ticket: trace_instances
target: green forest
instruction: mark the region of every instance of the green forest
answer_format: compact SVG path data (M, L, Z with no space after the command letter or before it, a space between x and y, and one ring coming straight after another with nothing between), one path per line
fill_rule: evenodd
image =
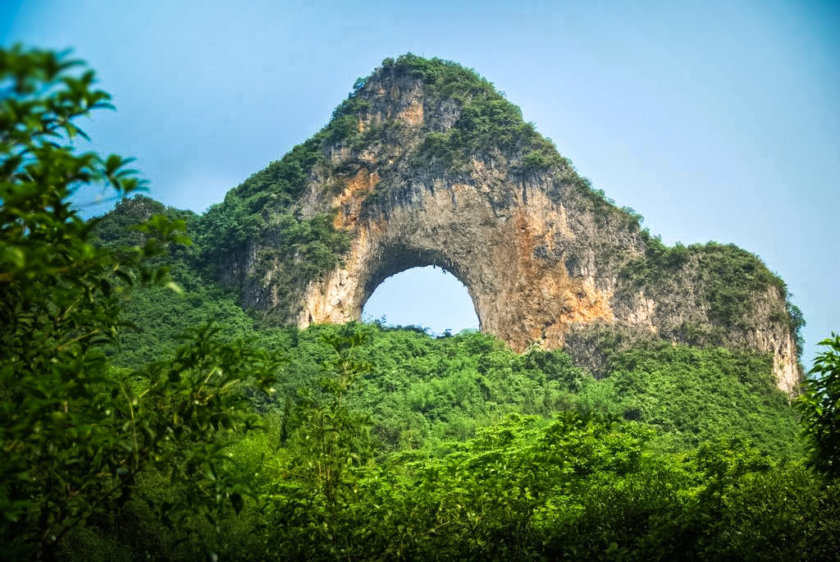
M15 47L0 50L0 421L0 558L14 560L459 560L464 559L681 560L836 560L840 547L840 335L828 336L797 397L792 399L775 387L770 356L718 347L648 343L609 349L607 375L596 378L564 353L535 347L520 355L491 335L468 331L434 338L418 327L395 328L379 324L316 325L305 330L275 326L238 306L237 297L214 282L211 256L225 228L223 243L237 244L250 225L216 209L201 215L169 208L141 194L145 186L129 159L82 150L80 118L112 105L84 64L53 52ZM299 250L312 251L313 275L347 243L324 222L287 224ZM73 203L79 191L93 186L115 197L115 210L86 221ZM441 139L427 150L438 155L470 147L466 140ZM288 166L278 172L293 189L295 171ZM259 176L238 188L242 198Z

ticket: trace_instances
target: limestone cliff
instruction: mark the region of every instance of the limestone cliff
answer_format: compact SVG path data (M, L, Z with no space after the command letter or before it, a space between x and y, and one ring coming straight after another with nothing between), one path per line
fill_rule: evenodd
M217 226L214 260L222 281L240 291L245 306L263 311L278 323L308 324L357 320L367 299L384 278L414 266L437 265L456 275L469 289L482 330L494 333L520 351L536 344L552 348L564 346L597 373L599 333L612 332L629 341L654 338L700 345L723 345L773 354L778 387L791 393L800 379L795 339L796 318L791 319L785 286L755 256L728 245L666 248L641 228L636 214L615 207L589 185L490 83L456 64L407 56L387 61L368 78L360 81L323 131L231 192L222 206L212 209L205 218Z

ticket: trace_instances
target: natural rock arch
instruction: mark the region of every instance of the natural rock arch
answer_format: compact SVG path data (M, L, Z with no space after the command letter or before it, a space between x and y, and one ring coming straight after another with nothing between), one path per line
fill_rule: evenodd
M560 347L568 325L577 322L590 322L597 319L612 323L613 317L607 292L597 288L592 278L568 272L564 261L557 258L555 244L570 234L562 206L552 205L539 184L523 184L507 209L494 206L487 187L464 184L449 186L442 183L430 189L422 185L406 186L411 204L406 206L392 199L362 218L352 213L352 205L339 209L335 226L353 229L353 243L344 264L307 288L298 325L304 327L311 323L341 323L359 319L364 305L377 286L387 277L413 267L436 265L448 270L465 285L472 299L481 330L496 334L520 352L535 342L550 347ZM580 263L575 257L570 263Z
M521 116L519 111L476 74L450 62L408 56L386 62L337 109L331 122L320 133L228 194L224 205L207 214L229 229L220 236L236 240L217 259L221 281L239 290L245 307L261 310L280 324L340 323L360 319L363 306L377 285L390 275L415 266L438 265L454 273L470 292L482 331L494 333L520 352L535 344L551 348L564 347L596 372L599 367L600 333L607 332L612 343L647 339L699 345L719 345L771 354L778 387L791 393L800 379L794 331L785 286L757 257L735 247L716 244L668 249L640 227L638 215L614 205L593 188ZM334 253L315 268L309 255L322 256Z

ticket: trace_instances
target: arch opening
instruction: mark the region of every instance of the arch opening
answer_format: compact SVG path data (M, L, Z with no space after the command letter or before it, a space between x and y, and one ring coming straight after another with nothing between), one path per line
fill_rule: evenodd
M362 319L366 322L376 321L391 326L415 326L424 328L429 334L438 336L447 333L457 333L465 329L479 330L479 322L473 300L466 286L452 273L442 268L433 266L409 268L389 276L375 286L363 306Z

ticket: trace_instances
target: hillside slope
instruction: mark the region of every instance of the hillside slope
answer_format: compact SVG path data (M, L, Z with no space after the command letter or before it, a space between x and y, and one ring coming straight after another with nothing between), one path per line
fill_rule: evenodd
M226 339L248 339L254 346L287 359L274 400L258 406L267 413L283 410L301 401L301 393L316 392L331 350L328 340L338 334L360 331L367 336L357 355L369 368L369 374L355 384L351 393L352 406L369 417L376 450L385 452L427 447L450 440L470 440L480 428L496 423L508 414L534 414L548 419L560 412L574 410L641 422L658 429L657 445L671 451L683 450L721 435L746 439L767 455L798 458L803 453L796 416L784 394L775 386L770 355L672 344L659 340L634 341L606 328L576 349L594 345L605 359L594 374L562 350L551 351L535 346L519 354L491 335L467 332L435 339L416 328L393 329L375 325L314 325L302 330L294 326L278 327L259 314L250 315L238 305L236 295L218 285L202 267L202 247L175 247L168 260L173 279L183 288L181 293L158 287L138 287L131 293L126 319L135 329L126 331L114 358L116 365L135 369L170 355L182 342L182 335L211 320ZM130 228L155 213L185 219L194 238L201 218L141 196L121 201L115 210L100 219L96 228L100 241L116 248L143 244L143 235Z

